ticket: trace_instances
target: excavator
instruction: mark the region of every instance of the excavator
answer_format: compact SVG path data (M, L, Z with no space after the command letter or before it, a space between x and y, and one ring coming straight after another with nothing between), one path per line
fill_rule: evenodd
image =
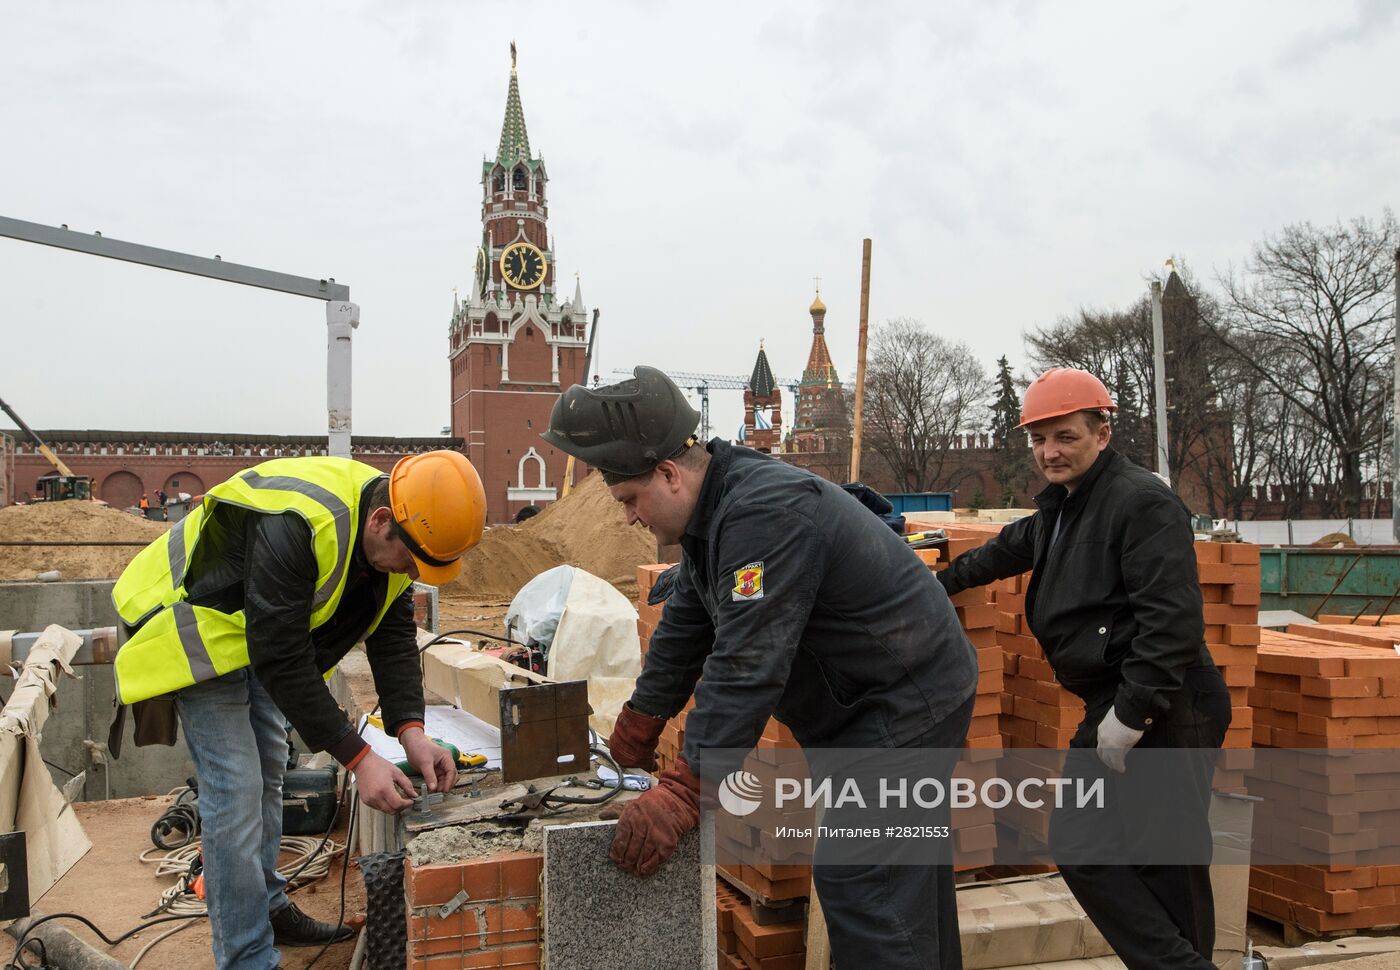
M87 500L91 499L92 478L88 476L76 475L23 420L10 406L0 399L0 408L34 443L40 452L55 468L56 472L40 476L37 482L41 495L39 501L55 501L76 499Z

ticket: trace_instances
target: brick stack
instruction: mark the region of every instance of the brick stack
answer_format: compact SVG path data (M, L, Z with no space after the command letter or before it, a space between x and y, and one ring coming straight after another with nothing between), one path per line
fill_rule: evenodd
M1315 618L1319 624L1330 625L1381 626L1393 626L1400 625L1400 614L1366 614L1354 616L1335 614L1320 614Z
M958 620L977 654L979 675L971 721L965 744L969 754L957 767L957 774L979 785L996 774L995 760L1003 748L999 724L1004 684L1002 652L996 641L996 612L987 588L977 588L965 591L952 598ZM990 807L979 805L974 807L953 809L951 820L954 836L955 870L963 871L991 865L996 844L995 813ZM935 571L946 567L936 550L918 550L919 557ZM973 539L949 539L949 556L955 556L979 543ZM909 531L919 531L916 527L908 526Z
M1256 712L1252 738L1256 747L1293 748L1400 748L1400 656L1396 652L1264 631L1259 649L1259 669L1248 699Z
M405 861L404 886L408 931L407 970L450 970L487 967L538 968L541 933L539 912L542 857L539 853L511 852L449 864L414 866L410 859ZM446 917L439 917L438 910L464 890L470 900Z
M1254 682L1260 633L1258 614L1261 597L1259 547L1253 544L1196 542L1196 550L1199 576L1204 604L1205 640L1231 694L1232 720L1223 747L1230 749L1248 749L1252 742L1252 713L1247 695Z
M1287 632L1317 640L1321 640L1394 652L1395 645L1400 642L1400 627L1388 624L1376 625L1324 624L1313 625L1303 624L1290 624L1287 628Z
M1400 865L1342 865L1349 854L1395 843L1398 817L1388 756L1371 765L1362 760L1329 758L1320 752L1269 763L1251 779L1250 791L1265 798L1256 810L1256 846L1281 858L1291 849L1269 833L1288 833L1304 849L1335 852L1339 865L1254 866L1251 870L1249 909L1311 935L1400 924ZM1400 748L1400 654L1265 630L1259 649L1258 675L1249 696L1256 715L1253 731L1255 747L1298 749Z
M758 923L751 908L740 905L730 910L737 947L738 967L745 967L749 970L804 970L806 963L806 919L765 925ZM724 958L720 958L719 967L725 967Z

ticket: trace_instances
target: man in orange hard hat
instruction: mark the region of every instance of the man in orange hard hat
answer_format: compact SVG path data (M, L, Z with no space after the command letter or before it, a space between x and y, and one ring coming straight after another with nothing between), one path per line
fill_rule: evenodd
M173 743L176 713L198 774L204 874L215 961L220 970L267 970L278 965L277 945L318 946L351 936L350 928L312 920L288 900L276 866L282 830L282 782L288 756L288 721L312 750L326 750L355 776L359 796L367 805L392 814L412 805L413 785L403 770L371 750L329 692L324 677L356 643L364 643L385 723L431 791L447 791L456 783L452 755L424 736L424 701L412 604L413 580L441 586L458 575L461 556L481 539L485 515L484 491L476 471L461 453L442 450L402 457L388 474L355 460L327 457L274 459L239 473L208 491L192 513L136 556L118 580L112 593L124 638L114 664L120 702L136 706L136 743ZM167 729L152 736L163 711L170 719ZM119 752L122 727L117 723L110 744Z
M1210 968L1215 922L1209 875L1210 830L1206 820L1214 755L1230 722L1230 695L1205 645L1201 594L1188 509L1162 480L1111 449L1110 413L1117 409L1102 381L1084 370L1057 367L1036 378L1025 394L1021 415L1037 465L1050 483L1035 499L1036 513L1009 525L991 541L956 558L938 577L949 594L1031 570L1025 601L1025 617L1061 684L1084 700L1085 713L1066 759L1066 773L1104 782L1111 814L1057 808L1051 824L1051 849L1071 891L1128 968ZM1186 864L1162 864L1163 858L1133 859L1148 831L1171 831L1191 850ZM1168 773L1173 781L1167 797L1143 798ZM1145 749L1191 749L1168 757Z

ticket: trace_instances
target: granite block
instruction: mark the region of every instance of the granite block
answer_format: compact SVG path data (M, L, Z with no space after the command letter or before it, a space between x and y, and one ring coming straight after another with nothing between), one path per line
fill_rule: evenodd
M549 827L543 831L542 965L546 970L693 970L717 965L714 866L701 864L703 857L712 857L713 824L708 815L700 830L689 833L681 841L674 856L654 875L643 880L620 869L607 857L617 822L587 822ZM710 842L711 855L702 855L702 842Z

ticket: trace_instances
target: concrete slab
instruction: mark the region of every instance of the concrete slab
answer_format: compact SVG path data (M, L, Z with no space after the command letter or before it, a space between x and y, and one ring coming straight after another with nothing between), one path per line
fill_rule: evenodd
M642 880L621 870L607 858L617 822L607 821L548 827L544 831L544 865L542 901L543 966L552 970L614 970L621 965L633 970L689 970L716 965L715 881L714 866L702 865L702 842L713 843L713 826L707 819L700 830L682 838L676 854L654 876Z

